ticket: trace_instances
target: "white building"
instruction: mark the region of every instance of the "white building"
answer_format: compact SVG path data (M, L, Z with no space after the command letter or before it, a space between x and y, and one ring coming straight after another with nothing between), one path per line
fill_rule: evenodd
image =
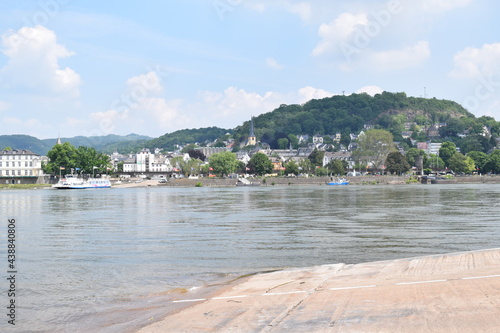
M13 149L11 150L3 150L0 154L0 176L2 183L28 183L36 182L36 178L43 175L42 166L42 157L28 150L21 150ZM28 181L22 181L25 177ZM27 179L31 179L31 181Z
M124 161L123 168L123 172L128 173L159 173L170 172L172 169L169 159L164 156L165 155L151 153L150 150L145 148L141 150L141 151L134 155L130 155L129 158Z

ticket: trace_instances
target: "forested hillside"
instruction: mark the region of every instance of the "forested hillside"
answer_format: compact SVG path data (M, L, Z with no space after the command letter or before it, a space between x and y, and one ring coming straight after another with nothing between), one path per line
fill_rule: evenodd
M317 134L328 135L339 133L358 133L367 124L380 128L388 129L396 133L401 130L405 122L415 122L419 125L430 125L436 123L445 122L450 119L459 117L474 118L469 112L456 102L445 100L430 99L407 97L405 93L394 93L384 92L373 97L367 94L353 94L349 96L337 96L316 100L312 100L302 105L283 105L271 112L255 117L255 131L259 140L268 143L272 146L276 146L278 138L286 138L290 134L296 135L301 134L313 135ZM250 121L235 129L235 138L240 141L245 139L248 134Z
M114 145L122 144L126 145L130 142L144 142L151 139L150 137L134 134L130 134L126 136L113 135L88 137L80 136L69 138L61 138L61 142L67 142L76 147L83 146L95 148L96 150L101 151L108 145ZM16 149L27 149L35 153L44 156L56 143L58 138L46 139L41 140L35 137L26 135L2 135L0 138L0 149L8 147Z
M167 150L174 150L177 145L183 145L193 143L203 143L206 141L214 141L228 133L232 133L232 130L224 129L216 127L208 127L210 128L190 129L181 130L168 134L166 134L156 139L151 140L145 143L145 147L152 149L155 148L161 148Z

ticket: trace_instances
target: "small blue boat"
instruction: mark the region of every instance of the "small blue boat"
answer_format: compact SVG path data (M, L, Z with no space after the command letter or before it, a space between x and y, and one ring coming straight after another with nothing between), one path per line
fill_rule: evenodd
M337 181L335 181L327 182L327 185L348 185L349 183L350 182L345 179L343 179L337 178Z

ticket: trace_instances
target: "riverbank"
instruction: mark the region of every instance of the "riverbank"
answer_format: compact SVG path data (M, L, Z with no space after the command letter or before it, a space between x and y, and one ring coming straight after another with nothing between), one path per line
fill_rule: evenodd
M286 270L252 276L235 285L229 286L209 298L180 300L177 302L192 305L138 331L140 333L172 332L364 332L370 331L411 332L496 332L500 326L500 249L485 250L348 265L342 264L329 265L300 269Z
M146 187L150 186L167 187L193 187L197 186L204 187L225 187L236 186L237 182L236 178L205 178L193 179L184 178L170 180L166 183L160 183L156 180L146 180L139 182L132 181L113 185L113 187L121 187L125 188L132 187ZM292 186L315 185L324 185L332 179L329 177L289 177L268 177L266 178L249 178L249 182L259 183L259 186ZM405 176L360 176L358 177L347 177L351 185L395 185L420 184L415 177ZM500 176L494 175L486 175L484 176L475 176L453 177L448 183L463 184L500 183Z

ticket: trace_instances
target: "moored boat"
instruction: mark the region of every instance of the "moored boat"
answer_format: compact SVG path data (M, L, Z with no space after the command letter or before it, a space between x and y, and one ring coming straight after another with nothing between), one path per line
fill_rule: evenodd
M344 178L340 179L342 178L337 178L336 182L335 180L334 182L332 177L332 181L330 182L325 183L328 185L348 185L349 183L349 181Z
M84 179L75 175L69 174L63 178L56 184L52 185L53 188L60 189L78 189L99 188L111 188L111 182L106 178L94 178Z

